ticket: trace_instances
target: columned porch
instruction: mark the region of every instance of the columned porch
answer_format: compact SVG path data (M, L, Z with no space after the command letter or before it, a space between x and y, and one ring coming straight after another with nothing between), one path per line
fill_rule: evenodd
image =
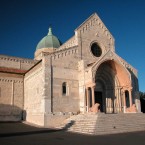
M92 81L90 78L90 80L86 85L85 83L86 94L85 98L86 112L89 112L89 109L97 103L101 104L100 105L100 112L111 113L118 113L122 112L125 113L127 108L129 108L133 105L132 94L131 79L130 81L129 73L119 64L114 61L110 60L109 60L100 64L96 69L94 67Z
M119 113L123 112L124 113L126 112L126 108L131 107L133 103L132 102L132 89L128 88L129 89L125 89L121 87L116 87L113 91L113 89L103 91L99 91L95 88L97 88L96 83L93 83L88 86L86 86L86 90L85 103L86 106L84 107L86 108L85 112L89 112L89 109L97 103L101 104L100 105L100 112L109 113ZM112 92L115 92L115 96L110 97L106 97Z

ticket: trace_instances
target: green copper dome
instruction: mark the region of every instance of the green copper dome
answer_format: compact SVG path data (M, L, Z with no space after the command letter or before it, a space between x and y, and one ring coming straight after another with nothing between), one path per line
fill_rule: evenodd
M36 48L37 51L37 49L46 48L59 48L61 44L61 43L57 37L52 34L52 29L50 26L47 36L45 36L45 37L41 39Z

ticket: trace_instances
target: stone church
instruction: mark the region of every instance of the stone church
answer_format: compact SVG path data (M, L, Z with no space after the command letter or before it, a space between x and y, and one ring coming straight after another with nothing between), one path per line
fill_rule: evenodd
M99 104L98 110L103 113L109 114L110 113L127 113L132 106L137 110L132 110L128 112L140 112L140 101L138 93L139 92L138 85L137 70L115 53L115 49L114 38L96 13L94 13L79 26L74 31L74 36L62 44L60 40L54 35L50 27L48 31L48 34L40 40L36 47L36 50L34 55L34 59L28 59L4 55L0 55L0 121L10 121L25 120L28 122L43 126L53 126L56 124L61 122L72 115L89 113L91 108L96 104Z

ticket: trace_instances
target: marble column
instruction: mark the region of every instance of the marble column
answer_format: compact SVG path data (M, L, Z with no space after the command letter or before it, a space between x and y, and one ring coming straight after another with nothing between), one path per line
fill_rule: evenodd
M122 105L121 94L121 92L120 87L119 89L118 87L118 92L119 104L119 110L121 113L122 109L121 110Z
M87 101L86 99L87 103L87 112L89 112L89 91L87 87L86 89Z
M116 108L118 114L119 111L119 91L118 86L115 90L116 102Z
M91 87L91 91L92 97L91 95L92 99L92 106L96 105L95 104L95 100L94 91L95 86L93 86Z
M126 99L125 94L125 90L123 90L123 111L125 114L126 110Z
M130 104L130 108L132 105L132 89L130 89L129 92L129 96Z

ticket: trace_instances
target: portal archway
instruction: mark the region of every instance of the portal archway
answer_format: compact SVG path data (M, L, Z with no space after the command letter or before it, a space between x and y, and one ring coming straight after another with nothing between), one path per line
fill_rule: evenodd
M93 75L95 71L95 76L93 77L93 81L86 85L86 98L91 100L86 102L92 102L90 103L86 103L87 110L94 105L96 104L94 103L99 103L100 105L100 111L102 112L109 113L113 113L126 112L127 104L125 96L125 90L127 90L129 95L129 107L133 106L132 105L132 101L131 88L132 88L131 83L130 74L123 65L118 62L119 61L111 60L108 60L104 61L95 67L93 67L92 73Z
M100 96L102 93L102 101L100 105L102 107L102 111L106 113L114 113L116 112L115 107L116 104L115 103L116 98L115 97L115 88L118 84L118 80L116 76L116 72L113 68L112 66L112 62L110 61L108 61L103 63L98 67L95 78L96 87L94 88L98 91L96 92L100 92ZM98 93L95 92L95 100L98 96ZM101 89L100 91L97 89ZM98 97L97 101L99 99Z
M123 101L127 99L123 98L126 96L125 91L123 95L121 91L125 89L128 90L127 88L131 87L131 83L129 74L126 69L117 62L116 62L113 60L108 60L106 61L101 63L96 70L96 74L94 79L95 85L96 83L95 89L95 93L94 91L95 96L95 100L100 100L100 106L102 107L101 110L102 111L106 113L117 113L125 111L123 110L124 106L126 107L130 107L130 105L126 106L127 104L128 103ZM132 97L130 96L129 98L129 92L128 95L129 100ZM102 96L102 98L101 98L100 96ZM100 99L98 98L100 97Z

